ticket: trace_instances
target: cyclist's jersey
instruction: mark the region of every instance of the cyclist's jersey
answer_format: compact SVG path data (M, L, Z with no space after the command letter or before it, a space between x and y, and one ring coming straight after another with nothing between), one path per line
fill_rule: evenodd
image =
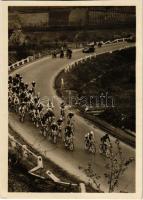
M30 102L30 107L29 105L30 110L33 110L34 109L34 105L33 102Z
M94 141L94 135L93 134L91 135L87 133L85 136L85 140L88 142L90 142Z
M110 139L108 135L104 135L106 136L101 137L101 142L103 142L103 143L107 141L107 139L110 143Z
M38 107L39 112L41 112L43 108L43 105L41 104L39 104Z
M53 111L50 109L48 109L47 113L48 117L53 117L54 115Z
M62 126L60 125L58 125L58 130L61 131L62 130Z
M26 112L25 111L25 105L21 105L19 109L20 113Z
M8 100L9 103L13 102L12 101L12 97L9 97Z
M46 121L44 117L42 117L41 120L42 125L45 125L46 123Z
M58 121L57 119L57 124L60 126L62 124L63 120L59 119Z
M40 118L40 115L39 110L36 109L35 112L35 116L36 118Z
M69 113L68 116L70 119L75 115L73 113Z
M61 109L64 109L65 108L65 104L63 102L60 106Z
M23 91L20 96L21 99L24 99L25 97L25 93Z
M65 129L65 137L69 137L73 136L72 128L69 126L68 125Z
M28 98L29 97L25 96L24 101L25 102L27 103L28 102Z
M53 124L52 123L51 128L53 131L57 131L58 129L58 128L57 124Z
M15 98L14 101L15 104L19 104L19 99L17 98Z
M65 137L72 137L72 132L68 131L66 132L65 133Z

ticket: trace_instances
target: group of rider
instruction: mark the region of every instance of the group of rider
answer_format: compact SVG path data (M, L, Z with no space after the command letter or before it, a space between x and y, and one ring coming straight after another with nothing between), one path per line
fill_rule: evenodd
M61 48L60 52L56 52L55 49L52 53L52 57L55 58L56 58L58 53L60 54L60 58L64 58L65 56L69 59L73 58L72 57L72 50L69 48L66 49L66 53L64 50L64 48Z
M73 140L74 136L74 125L73 121L74 115L72 112L69 112L67 116L65 118L65 104L63 101L60 105L60 116L58 120L56 120L54 112L54 106L50 100L47 105L46 110L40 99L40 95L35 93L37 92L35 90L36 84L34 80L31 84L25 83L24 84L23 77L19 74L18 73L14 76L9 76L8 83L8 97L9 111L13 110L18 113L20 121L24 122L25 117L28 113L28 115L35 125L40 128L40 132L45 136L49 135L50 140L52 137L54 143L57 143L57 138L63 138L63 139L65 146L72 150L74 149L74 144ZM93 144L95 145L95 142L94 133L95 132L91 131L89 133L85 134L84 140L85 146L89 151L93 152L95 151L95 147L94 145L94 150L93 148ZM108 135L108 133L101 138L101 143L103 147L106 147L107 141L110 143L110 139ZM63 124L65 124L64 132L62 135L63 129Z

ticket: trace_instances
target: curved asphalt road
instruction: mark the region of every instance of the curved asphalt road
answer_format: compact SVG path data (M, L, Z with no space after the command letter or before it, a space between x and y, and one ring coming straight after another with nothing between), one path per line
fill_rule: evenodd
M70 152L65 150L62 141L56 145L51 144L49 141L42 137L38 129L35 128L31 123L27 121L23 124L20 124L16 115L10 112L9 117L9 121L13 128L19 131L19 134L23 137L35 148L40 152L60 166L72 174L78 177L82 180L86 181L87 179L83 172L77 168L80 166L84 167L87 166L88 161L91 161L94 167L97 174L101 176L101 179L99 179L99 183L101 183L101 189L108 193L108 188L107 181L104 176L105 171L106 173L105 165L107 161L97 152L95 156L91 155L84 151L84 136L89 130L93 130L95 134L96 144L98 148L100 141L100 137L104 135L104 132L76 114L75 119L75 148L74 152ZM24 81L29 82L36 81L37 85L36 92L40 91L40 96L43 97L47 96L50 97L56 96L55 90L53 88L54 79L61 69L71 62L85 56L79 49L73 53L73 59L69 60L65 58L63 59L58 58L54 59L47 57L27 65L17 70L24 76ZM115 190L115 192L124 191L131 192L135 192L135 163L133 162L129 167L120 180L120 187ZM115 44L111 46L108 46L97 49L97 54L102 53L106 51L112 51L121 48L125 46L131 46L135 44ZM131 157L135 157L135 150L122 142L121 143L123 153L126 158ZM59 115L59 97L54 99L55 112L58 117ZM114 143L115 138L111 137L111 139Z

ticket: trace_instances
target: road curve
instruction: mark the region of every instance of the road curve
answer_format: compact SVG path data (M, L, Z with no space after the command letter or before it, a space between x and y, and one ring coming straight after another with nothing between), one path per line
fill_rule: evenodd
M75 152L70 152L65 150L62 142L56 145L51 144L50 142L41 136L39 130L34 127L31 123L27 121L23 124L20 124L16 115L10 112L9 117L9 122L14 129L19 132L19 134L41 153L63 168L67 171L76 176L82 180L87 181L87 178L83 172L79 168L79 166L86 167L88 162L91 161L94 167L97 174L101 176L98 183L101 183L101 189L108 193L108 188L107 181L104 177L106 160L97 152L95 156L87 154L84 150L84 146L83 142L84 140L84 136L89 130L93 130L95 134L96 144L98 148L100 141L100 137L104 135L104 131L93 125L81 117L75 114ZM37 91L40 91L41 98L46 97L51 97L55 96L56 98L54 98L55 111L57 118L59 115L59 105L60 99L56 95L56 93L53 87L55 77L66 65L78 59L86 56L79 49L73 53L73 59L69 60L65 58L63 59L58 58L54 59L47 57L26 65L16 71L23 75L25 81L29 83L35 80L37 84ZM121 178L119 183L120 187L115 190L115 192L124 191L131 192L135 192L135 163L133 162ZM97 49L97 54L101 54L108 51L113 51L122 48L126 46L133 46L134 44L123 43L121 44L116 44L104 47ZM126 158L131 157L135 157L135 150L122 142L121 143L123 153ZM111 137L111 139L114 143L115 138Z

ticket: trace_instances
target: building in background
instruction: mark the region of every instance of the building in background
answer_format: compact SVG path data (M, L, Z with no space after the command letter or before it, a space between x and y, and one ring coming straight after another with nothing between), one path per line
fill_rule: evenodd
M102 6L97 6L95 7L59 7L42 7L44 8L37 7L39 8L33 7L10 7L9 10L9 29L12 28L12 24L16 22L18 19L18 23L20 23L23 28L33 27L35 30L40 28L43 29L47 29L51 27L76 27L80 28L81 27L85 27L85 26L90 28L99 27L97 28L103 27L107 28L113 26L134 26L135 24L135 7L127 6L106 6L100 7Z

